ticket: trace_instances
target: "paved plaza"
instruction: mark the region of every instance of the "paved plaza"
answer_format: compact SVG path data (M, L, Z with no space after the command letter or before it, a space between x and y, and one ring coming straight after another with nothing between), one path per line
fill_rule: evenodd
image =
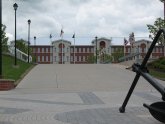
M126 113L122 114L118 110L121 105L134 78L135 74L134 72L125 69L125 66L114 64L103 64L71 65L67 64L63 65L49 64L37 65L29 72L15 89L10 91L0 91L0 124L162 124L151 116L147 109L143 107L143 103L150 104L154 102L161 101L161 95L146 81L141 77L128 104L126 108ZM165 85L164 81L158 81L164 85Z

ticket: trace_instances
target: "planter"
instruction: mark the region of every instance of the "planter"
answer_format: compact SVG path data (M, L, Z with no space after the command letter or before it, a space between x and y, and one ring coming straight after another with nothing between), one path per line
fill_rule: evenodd
M15 84L13 83L16 81L9 79L0 79L0 91L5 91L10 90L15 88Z

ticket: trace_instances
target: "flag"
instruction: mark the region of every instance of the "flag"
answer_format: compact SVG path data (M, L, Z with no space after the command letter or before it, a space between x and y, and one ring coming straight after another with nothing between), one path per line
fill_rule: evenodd
M50 38L51 40L52 36L50 33Z
M128 43L127 39L125 37L124 39L124 45L126 46Z
M131 46L133 47L134 41L135 43L134 33L132 32L129 36L129 41Z
M75 32L72 37L73 38L75 38Z
M61 30L60 37L62 37L64 32L62 28Z

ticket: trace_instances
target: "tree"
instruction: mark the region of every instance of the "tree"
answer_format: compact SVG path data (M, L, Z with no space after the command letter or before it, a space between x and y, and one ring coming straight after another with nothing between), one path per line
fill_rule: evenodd
M154 21L154 25L147 25L148 29L150 33L149 37L153 40L157 33L160 28L164 28L165 26L165 20L164 20L161 18L157 18L155 22ZM164 57L165 55L165 40L163 35L162 33L158 40L158 44L164 46Z
M8 47L7 43L8 41L8 37L6 37L6 32L5 34L6 26L2 24L2 52L8 52Z
M118 49L113 53L112 54L114 61L114 62L118 62L120 60L118 59L124 56L124 53L122 49Z
M16 41L17 43L17 49L18 49L23 52L26 53L27 53L28 49L27 42L28 44L28 42L22 39L20 39Z
M164 20L161 18L157 18L155 22L154 21L154 25L147 24L148 29L150 34L149 36L151 39L155 39L153 38L155 37L157 33L160 28L164 28L165 26ZM165 42L164 37L162 34L158 40L158 43L162 45L165 45Z
M95 63L96 61L96 56L92 55L89 55L87 58L87 62L90 63Z
M113 57L108 54L104 53L106 54L103 54L103 62L106 63L112 62L113 58Z

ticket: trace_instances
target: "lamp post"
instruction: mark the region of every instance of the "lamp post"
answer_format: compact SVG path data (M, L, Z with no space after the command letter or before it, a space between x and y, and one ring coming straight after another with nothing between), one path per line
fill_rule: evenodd
M31 20L29 18L28 23L28 64L29 62L29 51L30 39L30 26Z
M36 55L36 36L34 36L34 46L35 50L34 48L35 56L35 64L36 62L36 58L37 60Z
M0 0L0 28L1 26L0 31L0 78L2 78L2 0Z
M96 65L97 63L97 36L95 37L96 43Z
M16 67L17 63L17 59L16 46L17 48L16 41L16 11L18 7L19 6L15 3L13 6L15 11L15 63L14 64Z

